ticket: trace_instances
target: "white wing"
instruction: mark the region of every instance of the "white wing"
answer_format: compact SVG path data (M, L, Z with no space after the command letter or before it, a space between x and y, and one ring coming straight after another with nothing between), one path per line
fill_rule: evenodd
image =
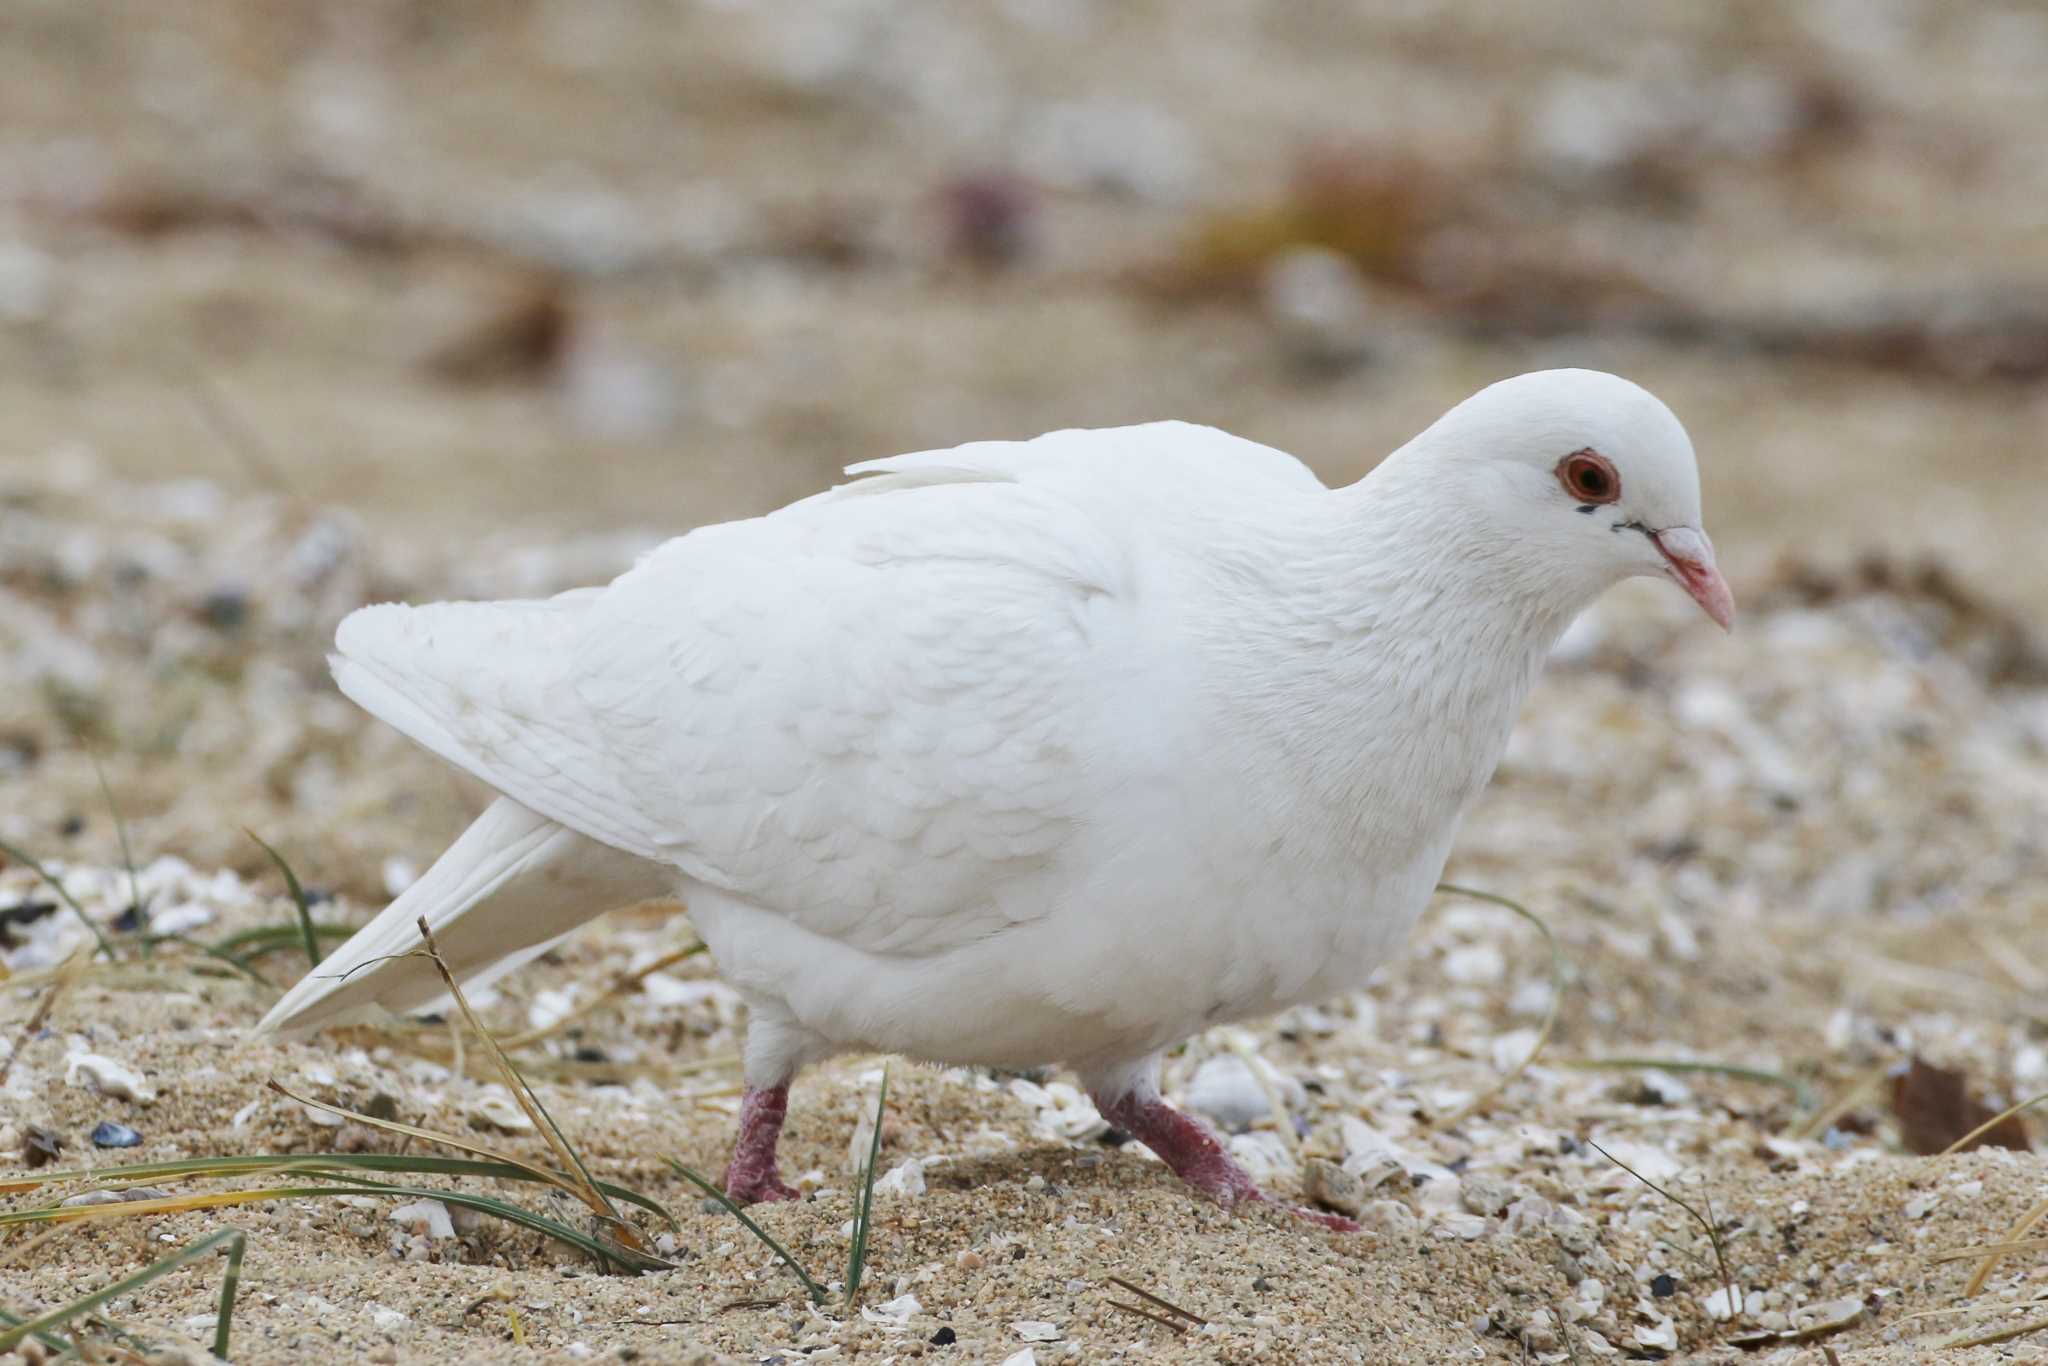
M606 844L678 867L694 878L871 953L935 953L1045 911L1022 895L1022 880L1048 865L1100 795L1076 750L1129 649L1134 591L1131 522L1160 479L1315 482L1292 458L1203 429L1164 424L1115 432L1059 433L1029 444L991 443L870 463L877 475L752 521L708 527L663 545L606 589L544 602L368 608L343 623L334 669L344 691L381 717L537 813Z

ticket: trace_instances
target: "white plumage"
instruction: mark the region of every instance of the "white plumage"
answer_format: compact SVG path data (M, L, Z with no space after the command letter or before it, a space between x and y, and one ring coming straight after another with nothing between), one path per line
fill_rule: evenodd
M514 962L613 906L676 894L751 1013L745 1065L751 1101L729 1183L746 1198L779 1197L772 1145L785 1084L803 1063L852 1047L958 1063L1074 1065L1106 1105L1195 1183L1227 1200L1251 1196L1156 1099L1151 1078L1158 1052L1202 1028L1356 988L1406 932L1436 882L1462 813L1490 776L1535 669L1573 614L1629 573L1670 573L1725 624L1728 603L1701 526L1691 444L1663 404L1614 376L1564 370L1506 380L1466 402L1355 486L1330 491L1293 457L1211 429L1172 422L964 446L854 465L858 480L758 519L703 528L662 545L609 586L534 602L369 607L342 623L332 665L344 693L503 795L425 877L279 1002L264 1027L305 1028L363 1001L417 1007L437 990L410 948L425 914L460 974ZM1565 462L1590 454L1609 463L1618 497L1589 502Z

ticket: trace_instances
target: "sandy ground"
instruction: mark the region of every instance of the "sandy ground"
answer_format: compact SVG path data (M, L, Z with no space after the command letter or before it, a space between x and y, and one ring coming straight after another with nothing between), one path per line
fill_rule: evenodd
M1988 1112L1950 1099L1895 1105L1885 1076L1918 1057L1994 1107L2048 1083L2040 1005L2042 822L2048 798L2048 660L2021 621L1939 577L1869 567L1851 576L1802 569L1737 585L1749 608L1739 635L1721 638L1655 584L1613 595L1568 637L1454 859L1452 877L1522 898L1555 929L1565 964L1556 1032L1534 1068L1463 1116L1534 1044L1553 991L1543 943L1508 910L1448 899L1368 993L1195 1041L1169 1064L1170 1093L1236 1132L1232 1148L1278 1190L1299 1194L1316 1160L1359 1177L1365 1234L1328 1235L1277 1212L1226 1213L1194 1201L1138 1149L1112 1147L1091 1108L1061 1082L895 1068L865 1312L807 1310L786 1273L724 1214L704 1212L664 1158L715 1171L732 1128L740 1009L699 958L663 972L521 1056L592 1168L677 1210L673 1272L621 1279L490 1223L435 1235L396 1200L309 1201L73 1226L8 1271L7 1308L56 1305L214 1228L251 1233L234 1345L237 1359L465 1360L505 1354L514 1329L540 1359L718 1350L760 1360L948 1353L955 1359L1415 1361L1738 1354L1724 1339L1847 1317L1830 1344L1856 1361L1919 1361L1953 1329L2006 1322L2048 1290L2037 1258L2008 1260L1970 1306L1957 1296L1972 1267L1933 1254L1996 1239L2041 1193L2039 1159L2010 1151L1924 1158ZM388 589L422 595L489 581L555 588L610 551L398 545L277 497L232 498L187 484L134 485L63 462L24 470L8 487L9 676L33 681L0 718L24 804L3 832L47 858L91 917L112 924L132 898L85 742L97 743L138 854L150 925L207 943L290 914L242 823L286 849L320 893L323 920L356 923L479 798L330 694L317 658L335 610ZM395 1149L396 1138L324 1124L264 1082L540 1157L474 1060L456 1076L444 1033L399 1025L290 1045L245 1037L273 993L171 944L144 962L134 941L50 994L84 932L25 865L0 870L10 1051L0 1146L24 1162L37 1131L58 1140L62 1166L228 1153ZM825 1281L843 1267L853 1178L881 1064L849 1058L798 1086L786 1157L817 1193L761 1217ZM658 908L612 918L509 984L488 1015L503 1033L547 1025L690 936ZM214 1288L189 1270L116 1303L114 1318L141 1337L202 1336ZM1696 1206L1710 1202L1745 1303L1738 1323L1711 1318L1718 1273L1690 1217L1598 1154L1593 1142ZM1182 1335L1110 1306L1117 1275L1206 1321ZM146 1103L95 1080L94 1055L140 1073ZM95 1151L86 1135L106 1119L141 1133L135 1152ZM279 983L300 969L284 951L256 964ZM1765 1081L1691 1070L1694 1063L1755 1069ZM1584 1068L1617 1057L1665 1065ZM1762 1359L1813 1358L1789 1343Z
M49 1308L222 1226L249 1232L236 1360L885 1359L1087 1361L1823 1360L1820 1342L1729 1343L1839 1318L1824 1343L1845 1362L2036 1359L2048 1334L1953 1351L1948 1338L2048 1314L2042 1254L2009 1257L1966 1304L1971 1264L1931 1255L1998 1238L2047 1192L2032 1152L1922 1156L1981 1112L1948 1100L1894 1104L1888 1068L1944 1069L1992 1109L2047 1088L2048 691L2044 312L2048 24L2031 8L1624 5L1385 12L1173 5L944 7L866 0L795 17L759 6L17 6L0 23L0 837L51 863L91 914L111 922L130 902L96 752L138 858L149 916L206 942L289 913L249 827L285 851L336 922L362 920L478 810L485 794L356 713L323 677L333 621L366 600L540 593L604 578L657 536L808 493L852 460L973 438L1170 415L1222 423L1347 480L1480 382L1538 364L1601 364L1649 383L1685 417L1701 450L1710 520L1746 615L1722 640L1653 588L1617 595L1566 642L1453 860L1453 878L1523 900L1554 929L1567 966L1555 1032L1534 1068L1459 1118L1533 1044L1551 997L1543 942L1508 911L1445 899L1404 957L1360 996L1190 1043L1167 1077L1278 1190L1299 1193L1317 1159L1368 1182L1361 1235L1202 1206L1052 1080L893 1067L875 1240L862 1307L819 1310L728 1215L704 1212L663 1158L716 1170L731 1128L738 1010L701 959L674 968L520 1056L592 1167L675 1210L674 1271L624 1279L491 1223L438 1238L372 1204L311 1201L77 1225L25 1256L21 1230L0 1241L0 1309ZM65 1165L397 1142L320 1123L264 1080L540 1156L533 1134L490 1130L486 1074L451 1075L445 1035L402 1028L280 1046L242 1037L272 996L172 946L79 974L23 1037L79 927L19 864L0 870L0 1171L46 1130ZM787 1148L816 1197L761 1217L823 1281L842 1274L855 1152L883 1060L844 1059L799 1083ZM646 911L594 927L487 1006L502 1031L541 1026L689 937L687 922ZM208 1341L213 1273L186 1269L110 1308L140 1339ZM1730 1319L1700 1229L1587 1143L1715 1213L1744 1304ZM1111 1306L1115 1275L1207 1321L1180 1333ZM103 1095L70 1060L91 1053L139 1070L155 1100ZM86 1135L105 1119L140 1131L139 1149L96 1151ZM281 985L300 965L282 952L257 965Z

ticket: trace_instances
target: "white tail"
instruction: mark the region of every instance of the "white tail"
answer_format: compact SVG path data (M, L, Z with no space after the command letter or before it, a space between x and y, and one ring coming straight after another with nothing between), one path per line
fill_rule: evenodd
M405 956L422 947L417 921L424 916L452 974L463 983L493 980L543 952L555 940L606 911L674 894L675 876L665 867L585 838L505 797L494 802L421 878L296 985L266 1014L257 1031L306 1031L355 1008L375 1003L397 1011L415 1010L445 996L445 986L425 956ZM487 915L470 914L487 905Z

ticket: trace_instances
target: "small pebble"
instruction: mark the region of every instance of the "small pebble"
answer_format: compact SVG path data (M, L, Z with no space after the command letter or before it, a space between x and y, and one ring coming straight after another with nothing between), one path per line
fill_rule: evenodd
M66 1083L73 1086L87 1086L105 1095L147 1104L155 1100L158 1094L141 1073L113 1059L98 1054L78 1053L67 1059Z
M1385 1233L1398 1233L1410 1231L1417 1227L1419 1220L1411 1208L1399 1201L1384 1199L1370 1202L1357 1216L1364 1229Z
M1547 1228L1553 1220L1555 1208L1550 1201L1539 1195L1531 1194L1515 1201L1506 1208L1506 1216L1509 1232L1518 1234Z
M1670 1316L1660 1316L1654 1324L1636 1326L1633 1334L1635 1342L1641 1347L1664 1353L1675 1353L1679 1345L1675 1322Z
M1504 1212L1515 1199L1515 1191L1507 1183L1491 1177L1470 1177L1461 1182L1460 1193L1463 1206L1469 1213L1494 1218Z
M1472 1241L1485 1236L1491 1225L1488 1217L1472 1214L1454 1213L1442 1216L1435 1224L1434 1231L1438 1237Z
M1197 1069L1184 1094L1184 1103L1188 1108L1206 1115L1229 1132L1240 1132L1270 1113L1271 1105L1265 1088L1245 1060L1233 1054L1224 1054L1206 1059Z
M876 1194L912 1197L924 1195L928 1190L922 1161L914 1158L902 1163L875 1181L874 1188Z
M968 1248L958 1253L956 1257L956 1265L963 1270L973 1271L982 1269L986 1262L980 1254Z
M1305 1190L1310 1200L1354 1218L1359 1216L1366 1204L1367 1187L1359 1177L1324 1159L1310 1159L1306 1165Z
M929 1341L932 1345L943 1346L949 1346L957 1343L957 1333L951 1326L944 1326L939 1329L930 1337Z
M507 1132L523 1132L533 1129L533 1123L519 1107L506 1097L491 1095L470 1106L469 1118L473 1128L494 1128Z
M1801 1332L1810 1333L1832 1332L1847 1328L1862 1318L1868 1308L1861 1297L1852 1295L1834 1300L1796 1307L1790 1313L1792 1325Z
M398 1207L391 1212L390 1219L404 1228L432 1239L445 1239L455 1236L455 1229L448 1209L441 1201L424 1199Z
M144 1141L142 1135L132 1128L113 1121L102 1121L91 1132L90 1139L95 1147L106 1149L115 1148L128 1148L140 1146Z

